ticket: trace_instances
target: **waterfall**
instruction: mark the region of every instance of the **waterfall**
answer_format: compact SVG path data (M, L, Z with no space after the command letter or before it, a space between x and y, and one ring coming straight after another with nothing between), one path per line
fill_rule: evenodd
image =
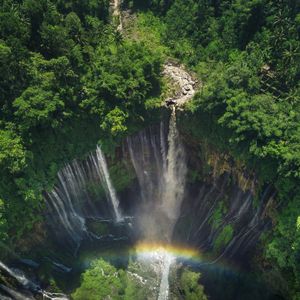
M7 265L0 261L0 269L4 270L7 274L18 282L22 287L31 292L41 294L43 298L43 299L58 300L68 300L69 298L65 295L61 293L52 293L44 291L40 286L29 279L25 276L24 272L18 269L14 269L7 266ZM0 283L0 288L16 299L25 300L30 300L34 299L34 298L30 296L26 296L12 289L1 284Z
M220 258L231 259L233 257L237 260L245 260L245 255L251 252L256 245L261 235L268 227L269 221L265 216L265 210L269 203L274 197L274 192L268 185L261 193L256 195L257 199L254 203L254 196L251 190L242 190L236 183L231 181L232 175L227 172L222 175L215 178L213 182L199 182L193 187L194 191L186 195L187 200L193 197L193 201L186 201L182 204L180 220L176 225L179 230L173 230L177 233L172 237L178 243L187 243L201 249L205 252L213 253L215 256L211 263L216 263ZM216 242L227 228L230 232L230 239L225 242L216 249ZM189 226L187 231L180 232L180 227L188 222ZM198 196L194 194L198 189Z
M158 300L165 300L169 299L169 276L170 268L175 259L175 258L167 253L164 254L163 261L162 270L161 281L159 291Z
M132 164L136 173L140 188L142 203L144 205L153 205L154 200L161 198L161 194L164 184L164 178L163 174L166 161L162 156L160 149L160 139L165 140L164 132L160 132L161 136L158 141L157 132L150 128L148 131L142 131L135 136L127 138L127 142L128 150Z
M33 297L29 295L25 295L10 288L1 284L0 285L0 289L1 289L7 294L14 298L12 298L4 296L1 294L0 293L1 299L2 300L34 300L34 298Z
M172 237L173 228L177 220L183 198L185 186L185 180L187 169L186 164L185 153L176 125L176 114L175 107L172 111L169 123L168 132L166 132L163 121L158 128L152 128L140 132L136 135L126 138L127 153L128 153L137 177L140 188L141 200L137 205L137 214L138 228L140 228L141 239L150 242L158 242L156 241L170 242Z
M20 284L27 289L36 292L40 292L41 290L41 288L37 284L30 280L25 276L24 272L18 269L9 268L9 267L2 262L0 260L0 269L4 270L9 276L13 278Z
M70 163L65 165L57 174L57 182L53 190L45 194L46 202L48 206L50 216L49 221L59 239L63 241L71 247L77 249L84 238L93 236L88 231L86 227L86 218L96 218L104 217L107 210L112 211L115 221L120 222L123 218L119 206L119 202L110 178L106 161L99 145L94 152L90 153L84 161L75 160ZM98 187L102 187L108 200L111 205L105 207L103 204L95 205L98 196L90 190L90 186ZM58 231L57 225L61 225Z
M168 142L167 161L165 164L164 181L165 183L162 195L162 208L168 220L165 234L168 242L171 242L172 235L174 227L180 212L180 209L184 194L185 184L185 180L187 171L184 148L180 141L176 123L176 109L173 105L169 126ZM169 276L170 268L174 260L174 258L166 253L163 259L163 268L158 300L167 300L169 297ZM162 148L162 154L165 152Z
M176 111L174 105L173 107L169 126L168 143L169 145L167 155L167 167L164 173L164 181L165 183L163 191L162 200L162 207L165 213L174 225L178 217L181 203L182 203L185 185L185 179L187 170L184 150L179 138L179 136L176 124ZM170 231L170 236L172 233Z
M169 122L168 132L167 136L163 121L158 128L150 128L149 130L140 132L136 136L128 137L127 142L128 152L139 183L141 195L137 217L140 230L141 240L148 242L153 242L172 243L173 230L179 215L185 189L185 179L187 171L185 153L176 124L176 111L173 106ZM150 252L147 263L158 263L161 267L161 276L158 300L167 300L169 292L169 284L168 279L171 266L175 258L162 249L160 255Z
M113 208L117 223L118 222L122 221L123 219L119 206L119 201L117 197L116 192L114 188L110 179L109 173L106 161L104 156L99 146L97 146L96 154L99 168L100 175L102 179L103 185L107 196L110 200L112 204Z
M85 220L80 209L80 199L82 195L82 188L83 184L81 176L80 167L77 162L72 165L68 164L60 171L59 171L57 176L58 182L52 191L46 194L47 203L51 214L51 223L56 226L56 220L59 222L69 238L69 243L77 248L87 232L85 224Z

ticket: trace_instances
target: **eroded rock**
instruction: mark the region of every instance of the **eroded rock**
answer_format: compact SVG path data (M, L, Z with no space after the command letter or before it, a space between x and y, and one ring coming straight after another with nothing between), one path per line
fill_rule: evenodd
M171 98L166 99L165 101L165 105L167 106L174 105L178 106L182 106L188 101L193 98L194 95L196 91L195 90L195 86L196 82L195 81L189 73L185 70L183 66L178 66L169 62L164 65L163 75L171 79L175 85L179 87L179 89L176 93L176 95Z

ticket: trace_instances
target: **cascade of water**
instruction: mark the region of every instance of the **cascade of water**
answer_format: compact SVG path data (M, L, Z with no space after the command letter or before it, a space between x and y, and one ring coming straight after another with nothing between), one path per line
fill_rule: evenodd
M106 161L104 156L99 146L97 146L96 153L99 168L99 172L102 179L104 188L107 196L110 200L112 204L117 222L119 222L123 220L123 219L119 206L119 201L117 197L116 192L114 188L110 179L109 173Z
M187 171L184 149L180 141L176 123L176 113L175 106L173 106L169 126L168 143L167 162L164 174L165 182L165 188L163 189L162 200L162 208L169 220L167 223L168 225L166 229L166 237L169 243L170 242L175 224L180 212L180 207L183 199L185 184L186 173ZM158 300L167 300L169 297L169 276L170 268L174 260L174 258L169 255L165 255L163 261L164 262ZM163 148L161 153L164 153Z
M127 147L129 155L139 183L142 201L139 206L138 214L139 228L141 228L142 239L155 242L162 239L166 242L171 240L172 232L173 228L178 216L184 192L186 171L187 171L183 145L181 144L179 135L176 125L176 112L173 108L169 123L169 131L167 136L162 122L159 128L151 128L136 135L127 138ZM165 144L167 139L168 145Z
M221 258L230 258L241 259L250 252L256 244L263 231L269 226L268 221L265 217L265 211L274 194L268 186L261 196L259 202L254 202L253 190L248 190L244 191L234 183L230 181L231 174L224 174L215 178L213 183L204 182L200 184L199 195L198 197L193 194L194 202L184 202L182 206L179 226L189 220L193 220L189 224L188 234L184 236L180 233L173 237L175 240L179 238L180 242L187 241L195 246L200 248L204 251L211 251L213 248L218 254L218 258L211 263L214 263ZM225 231L224 230L230 231L231 238L216 250L216 242ZM190 199L192 195L188 195L185 199Z
M38 288L38 286L30 281L31 280L28 280L24 274L24 273L19 270L17 270L10 268L2 262L0 260L0 268L5 271L12 277L17 280L20 284L24 286L34 288L36 291Z
M43 291L42 290L43 299L58 300L69 300L69 298L65 295L61 293L54 293Z
M164 161L159 150L159 145L156 132L153 130L149 130L147 131L143 131L132 137L128 137L127 140L128 151L140 186L141 197L144 205L148 204L152 206L154 201L160 198L161 191L164 184L163 170L162 166L166 163L166 160ZM165 138L161 132L162 136L161 139Z
M179 139L179 136L176 124L176 111L174 106L173 108L170 120L168 140L169 146L167 154L167 166L166 171L164 175L166 184L163 191L162 202L162 206L166 214L174 223L178 217L180 207L183 197L185 185L185 179L187 170L185 158L185 153L182 145Z
M10 288L1 284L0 283L0 287L4 292L14 298L7 297L0 294L1 298L1 300L34 300L33 296L25 295Z
M113 209L113 213L117 222L123 219L119 206L119 202L110 178L106 161L99 146L95 152L90 153L86 160L80 161L75 160L68 164L57 173L57 183L51 192L46 193L46 201L48 205L51 219L50 223L54 228L58 222L64 231L54 229L59 236L65 233L68 239L62 239L73 248L78 248L82 240L86 237L92 237L93 235L87 231L85 222L86 218L98 218L107 213L107 207L99 205L98 209L95 205L97 194L91 188L97 189L97 186L102 186L108 199L112 205L109 210Z
M83 184L82 180L80 176L81 172L78 172L79 166L74 164L73 169L71 165L66 165L58 174L58 182L52 191L47 193L47 202L51 212L54 219L58 219L60 223L63 227L70 238L71 244L75 244L77 248L81 241L87 233L85 224L85 220L80 210L80 199L82 195L82 189Z
M167 253L166 252L163 258L162 272L161 279L160 287L159 291L158 300L167 300L169 297L169 276L170 268L175 259L176 258L172 256Z
M176 124L176 111L174 106L170 116L168 136L165 131L164 123L161 123L159 128L150 128L149 130L141 132L135 136L127 138L127 142L128 152L140 186L141 196L142 199L138 215L139 228L141 229L141 239L151 242L156 242L161 241L165 243L170 243L172 238L173 230L179 214L185 188L185 180L187 169L184 149L180 139ZM171 266L176 259L165 252L161 255L149 254L153 261L161 265L161 278L158 299L163 300L168 299L169 289L168 279Z
M61 293L52 293L44 291L40 286L29 279L25 276L24 272L20 271L22 270L14 269L10 268L2 262L0 260L0 269L4 270L7 274L13 278L26 289L33 292L34 293L38 293L42 295L43 299L60 300L68 300L68 297ZM3 285L0 285L0 287L10 295L16 299L25 300L30 300L34 299L34 298L30 296L26 296L18 292L17 292L10 288Z
M162 121L160 124L160 144L162 159L163 164L163 168L164 172L166 171L167 167L166 162L167 164L167 158L166 154L167 150L166 149L166 145L164 137L165 127L164 129L164 124Z

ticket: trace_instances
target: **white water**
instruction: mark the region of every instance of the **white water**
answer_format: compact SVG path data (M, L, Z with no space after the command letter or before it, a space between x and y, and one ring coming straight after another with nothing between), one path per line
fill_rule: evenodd
M137 220L142 240L149 242L156 242L160 241L167 242L171 241L174 226L177 220L183 198L185 186L185 180L187 169L184 149L180 139L176 124L176 112L174 107L171 115L168 128L168 133L166 133L165 127L162 122L159 129L151 128L136 135L127 138L127 144L128 152L140 186L141 200L138 207Z
M0 261L0 268L5 271L12 277L18 281L21 285L26 286L30 286L36 288L34 289L38 289L38 285L35 284L29 280L28 280L24 274L24 273L19 270L17 270L10 268L6 265Z
M152 278L154 279L152 287L155 287L156 291L156 298L159 300L169 300L169 275L172 264L176 262L176 257L169 253L168 251L161 247L153 251L149 252L140 253L138 259L142 269L145 270L151 269ZM148 281L141 277L144 284ZM149 298L152 299L152 297Z
M23 294L12 289L8 287L1 284L0 283L0 288L12 297L14 298L3 297L3 299L1 294L1 300L8 300L6 299L13 300L34 300L34 298L30 296L26 295L23 295Z
M174 227L180 212L180 208L184 194L186 173L187 171L184 149L180 141L176 123L176 113L175 106L173 106L169 126L168 143L167 162L164 174L165 188L163 189L162 200L162 208L168 219L168 225L166 229L166 237L168 242L171 242L172 235ZM170 268L175 259L174 257L165 252L163 259L163 264L162 275L159 293L158 300L165 300L169 299L169 276ZM161 153L164 153L163 148Z
M97 145L96 153L99 169L104 184L103 185L106 193L112 204L117 222L123 221L123 217L119 207L119 201L117 197L116 192L113 186L110 178L108 169L105 157L104 156L100 147L98 146Z
M0 260L0 269L1 269L5 271L20 284L26 289L35 293L40 293L43 297L43 299L60 300L68 300L69 298L63 294L61 293L52 293L42 290L40 286L27 278L23 272L21 270L10 268L2 262ZM18 300L30 300L34 298L27 296L26 296L10 288L3 285L0 285L1 288L13 297Z
M73 165L69 164L65 166L62 170L58 172L58 183L51 192L47 193L47 201L52 217L52 222L56 223L57 219L64 230L70 238L71 245L72 243L77 249L81 241L87 233L87 230L85 224L85 220L80 209L80 199L83 195L83 187L84 183L82 180L80 167L76 162Z
M179 138L179 134L176 125L176 111L174 105L172 112L169 125L168 144L169 145L167 155L167 167L164 173L165 185L163 190L162 201L162 207L165 213L168 217L172 223L172 226L169 238L171 238L172 231L179 214L180 210L180 206L182 202L184 193L185 185L185 181L187 169L186 165L185 154L184 150Z
M162 271L160 287L159 291L158 300L165 300L169 299L169 278L170 268L173 262L175 261L175 257L172 256L166 252L165 253L163 259Z
M90 194L89 186L102 186L108 200L111 204L111 209L108 209L113 212L114 219L118 222L123 220L122 214L119 207L119 202L110 178L106 161L100 147L97 147L96 151L91 153L86 160L82 161L75 160L68 164L57 173L57 183L51 192L46 193L46 199L49 209L50 216L49 220L56 233L60 239L65 241L72 249L76 249L75 254L82 240L86 237L93 236L87 230L85 221L87 217L92 218L103 217L103 211L95 206L95 203Z
M158 132L152 129L140 133L136 136L127 138L128 151L139 182L142 200L140 204L140 209L138 215L138 226L141 230L141 240L148 242L155 242L171 243L173 230L179 215L185 188L185 180L187 169L186 164L185 153L176 125L176 112L175 107L173 107L169 123L169 131L166 137L164 125L162 122ZM146 261L145 256L139 257L141 262L151 264L154 268L158 265L160 281L159 287L158 300L167 300L169 297L169 278L170 268L176 259L164 249L148 253Z

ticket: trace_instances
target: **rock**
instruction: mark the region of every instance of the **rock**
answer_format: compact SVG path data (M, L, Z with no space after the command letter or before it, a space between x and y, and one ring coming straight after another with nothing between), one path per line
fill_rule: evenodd
M168 99L170 100L166 100L166 104L167 106L176 105L176 103L177 103L175 99Z
M195 83L193 79L188 72L186 72L184 68L181 66L177 66L169 62L165 65L164 66L163 74L171 79L172 79L178 88L177 92L175 94L172 99L169 99L165 101L166 105L169 106L174 105L179 106L184 105L184 103L191 99L195 93L194 87Z

